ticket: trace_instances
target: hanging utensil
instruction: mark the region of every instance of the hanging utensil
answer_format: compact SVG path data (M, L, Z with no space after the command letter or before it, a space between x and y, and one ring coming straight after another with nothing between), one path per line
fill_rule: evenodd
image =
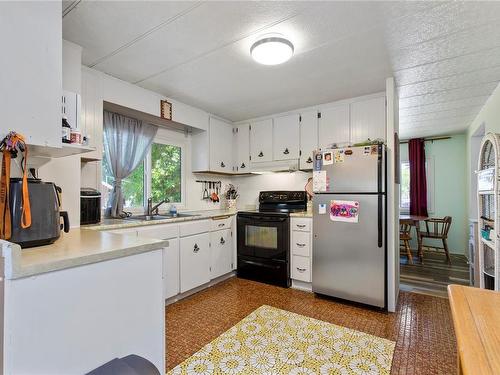
M202 199L205 200L209 199L209 194L207 188L207 183L205 180L203 185L204 187L203 195Z

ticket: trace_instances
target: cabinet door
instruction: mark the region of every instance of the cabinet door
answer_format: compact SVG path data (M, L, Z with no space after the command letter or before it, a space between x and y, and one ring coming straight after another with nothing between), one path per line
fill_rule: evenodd
M240 173L245 173L249 172L250 168L250 124L244 124L238 126L234 128L235 140L234 144L235 146L233 150L235 155L234 158L234 171Z
M178 294L180 289L179 282L179 269L180 265L179 252L179 239L169 239L169 246L163 249L163 255L164 284L165 297L166 299L174 296Z
M379 139L385 140L386 136L386 121L385 96L383 96L357 102L351 103L350 108L351 138L351 143L356 143L365 141L368 139L374 140Z
M267 162L272 161L273 155L272 151L273 147L273 142L272 138L273 134L273 121L271 118L266 120L258 121L251 124L250 136L251 158L252 163L261 162Z
M211 262L210 260L211 279L214 279L232 271L232 243L231 232L230 228L225 230L215 231L210 233L210 238Z
M321 116L318 123L318 130L319 148L325 148L334 143L338 144L342 143L346 143L350 141L349 136L349 104L339 105L322 109L321 112Z
M204 284L210 282L210 262L209 239L209 234L207 233L186 237L180 239L180 291L182 293Z
M212 117L210 119L209 139L210 157L210 170L216 172L224 172L228 173L232 172L233 159L232 148L232 143L231 141L233 136L232 131L232 125Z
M273 160L284 160L299 159L299 136L300 132L299 127L299 113L285 116L274 118L273 135Z
M89 146L96 148L96 151L84 154L85 157L91 158L102 159L103 139L103 102L101 88L100 76L96 75L96 72L90 72L86 69L82 69L82 90L80 120L82 134L89 137Z
M300 129L300 160L299 165L300 169L304 170L313 169L313 163L312 154L314 150L318 148L318 111L309 111L301 114Z

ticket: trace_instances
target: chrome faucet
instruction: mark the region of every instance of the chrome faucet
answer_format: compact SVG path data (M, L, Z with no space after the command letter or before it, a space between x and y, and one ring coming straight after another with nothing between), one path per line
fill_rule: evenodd
M145 215L148 216L158 215L158 208L164 203L168 203L169 201L169 199L168 198L163 200L157 204L153 206L152 205L152 198L148 198L147 202L147 206L146 210Z

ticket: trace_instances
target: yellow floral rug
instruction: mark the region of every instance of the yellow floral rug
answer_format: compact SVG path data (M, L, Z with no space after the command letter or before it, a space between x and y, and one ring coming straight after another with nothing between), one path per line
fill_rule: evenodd
M193 374L266 374L270 375L279 374L301 375L318 374L357 374L370 375L390 373L395 343L385 339L269 306L263 305L192 356L167 373L168 375Z

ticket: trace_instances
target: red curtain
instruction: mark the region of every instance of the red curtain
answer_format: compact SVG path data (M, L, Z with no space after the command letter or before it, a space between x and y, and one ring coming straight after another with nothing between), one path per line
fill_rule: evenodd
M426 169L425 144L424 139L419 138L409 140L409 153L410 175L410 215L428 216L427 205L427 192Z

